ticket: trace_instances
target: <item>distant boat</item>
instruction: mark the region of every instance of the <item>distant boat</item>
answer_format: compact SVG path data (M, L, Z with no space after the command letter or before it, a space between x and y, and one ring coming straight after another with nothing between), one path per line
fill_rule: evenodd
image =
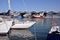
M33 15L34 18L43 18L43 13L41 14Z
M27 21L26 22L22 22L14 24L11 28L14 29L21 29L19 28L25 29L30 27L37 22Z
M4 34L8 33L12 24L12 21L3 21L1 17L0 19L0 34Z
M43 16L37 15L33 15L34 18L43 18Z

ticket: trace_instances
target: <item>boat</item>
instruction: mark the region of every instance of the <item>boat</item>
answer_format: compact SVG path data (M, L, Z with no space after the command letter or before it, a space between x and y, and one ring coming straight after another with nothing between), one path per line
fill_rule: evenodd
M34 18L43 18L43 13L39 14L33 15Z
M37 15L33 15L34 18L42 18L44 16Z
M47 40L60 40L60 32L59 34L56 30L56 32L49 34L51 33L48 33L47 38Z
M12 21L4 21L1 17L0 19L0 34L7 34L9 31L12 24Z
M56 27L59 27L58 26L54 27L52 27L47 36L47 40L60 40L60 29ZM54 23L54 25L55 25L55 24ZM54 30L54 28L55 28L55 29Z
M14 23L14 25L10 28L13 29L26 29L30 27L37 22L29 21L22 22L24 21L20 22L20 20L18 23ZM16 22L17 22L17 21L16 20Z

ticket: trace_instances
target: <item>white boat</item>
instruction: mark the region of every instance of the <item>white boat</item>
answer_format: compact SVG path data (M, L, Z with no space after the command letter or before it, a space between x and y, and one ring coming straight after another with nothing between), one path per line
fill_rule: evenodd
M0 34L4 34L9 32L7 31L9 31L12 24L12 21L3 21L1 17L0 20L1 18L0 23Z
M34 18L42 18L42 16L38 15L33 15Z
M40 13L42 14L33 15L34 18L43 18L43 14L45 13Z
M15 26L14 24L11 28L15 29L20 28L28 28L32 26L32 25L36 23L37 22L27 21L25 22L15 23Z

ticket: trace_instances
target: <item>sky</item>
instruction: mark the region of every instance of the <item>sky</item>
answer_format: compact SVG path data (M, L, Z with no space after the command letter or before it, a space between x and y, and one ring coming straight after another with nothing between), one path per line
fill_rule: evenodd
M56 10L60 10L60 0L10 0L10 4L11 10L18 11L45 11ZM0 12L4 12L8 11L8 0L0 0Z

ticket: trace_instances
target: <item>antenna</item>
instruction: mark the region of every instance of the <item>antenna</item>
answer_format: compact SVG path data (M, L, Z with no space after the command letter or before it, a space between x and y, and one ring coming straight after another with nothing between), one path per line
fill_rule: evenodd
M12 9L10 7L10 0L8 0L8 10Z

